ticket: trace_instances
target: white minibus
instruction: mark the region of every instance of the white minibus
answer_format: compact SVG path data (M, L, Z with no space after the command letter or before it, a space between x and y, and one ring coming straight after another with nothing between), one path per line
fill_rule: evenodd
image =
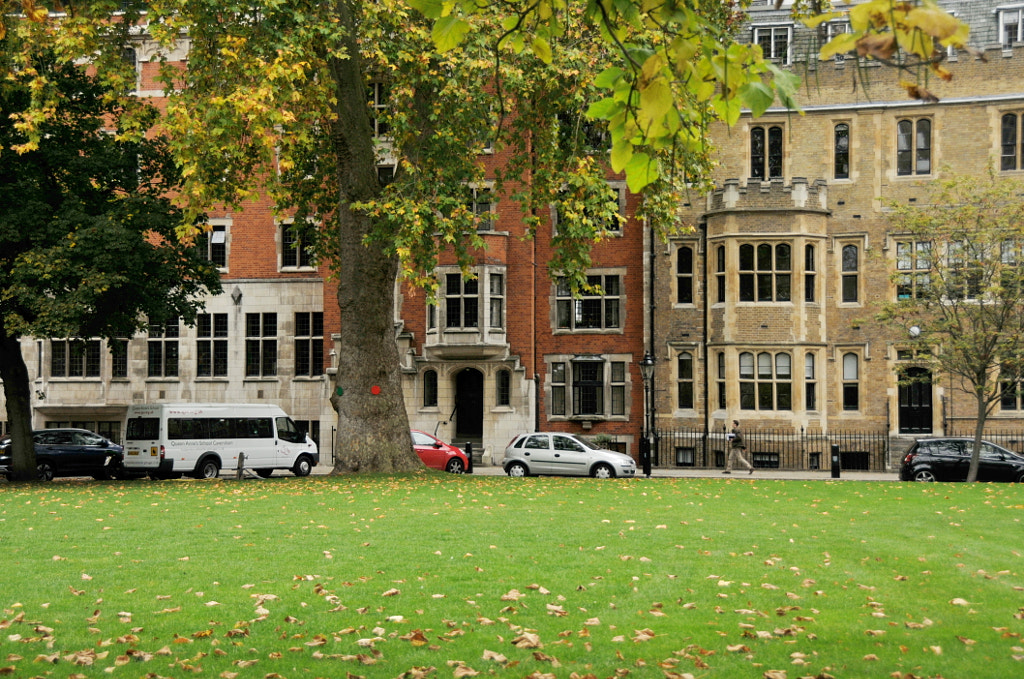
M215 478L221 469L237 469L240 454L244 454L244 465L263 477L269 477L275 469L288 469L296 476L307 476L319 461L319 453L316 445L278 406L258 404L155 404L130 404L127 415L123 466L126 473L144 473L156 478L179 478L184 474L199 478Z

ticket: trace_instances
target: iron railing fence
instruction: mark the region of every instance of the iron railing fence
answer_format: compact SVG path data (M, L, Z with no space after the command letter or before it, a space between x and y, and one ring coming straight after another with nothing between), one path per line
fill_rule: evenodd
M831 431L826 433L801 429L798 433L791 430L760 430L743 432L747 443L746 455L755 468L790 470L830 469L832 446L838 445L840 468L848 470L885 471L889 468L890 439L886 432ZM701 428L656 429L651 464L657 468L724 468L728 445L727 430L708 431Z
M1024 431L1001 431L995 432L989 431L985 431L983 435L983 439L1017 453L1024 454ZM974 428L952 429L949 436L973 439L975 435Z

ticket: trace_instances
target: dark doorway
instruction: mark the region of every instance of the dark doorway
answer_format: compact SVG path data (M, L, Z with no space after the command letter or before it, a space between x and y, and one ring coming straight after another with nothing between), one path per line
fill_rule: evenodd
M483 436L484 399L484 378L482 372L469 368L465 368L456 375L456 428L455 435L458 440L469 438L479 439Z
M906 433L915 434L932 432L933 413L932 398L932 375L927 369L918 367L909 367L901 370L899 390L899 433Z

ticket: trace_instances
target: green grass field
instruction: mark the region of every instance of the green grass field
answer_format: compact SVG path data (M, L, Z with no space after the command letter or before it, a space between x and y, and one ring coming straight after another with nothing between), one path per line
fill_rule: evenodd
M515 479L421 473L407 476L203 481L62 482L24 485L0 484L0 674L21 677L471 677L802 677L999 678L1024 675L1024 489L1019 486L707 479Z

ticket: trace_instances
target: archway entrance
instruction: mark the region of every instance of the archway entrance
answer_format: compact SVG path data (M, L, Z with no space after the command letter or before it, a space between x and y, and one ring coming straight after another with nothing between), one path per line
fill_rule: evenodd
M465 368L456 375L456 392L455 396L457 407L455 425L455 439L462 440L467 438L480 439L483 434L484 402L484 378L481 372L472 368Z
M932 375L927 369L919 367L908 367L902 369L900 373L899 398L899 433L915 434L931 433L933 429L932 380Z

